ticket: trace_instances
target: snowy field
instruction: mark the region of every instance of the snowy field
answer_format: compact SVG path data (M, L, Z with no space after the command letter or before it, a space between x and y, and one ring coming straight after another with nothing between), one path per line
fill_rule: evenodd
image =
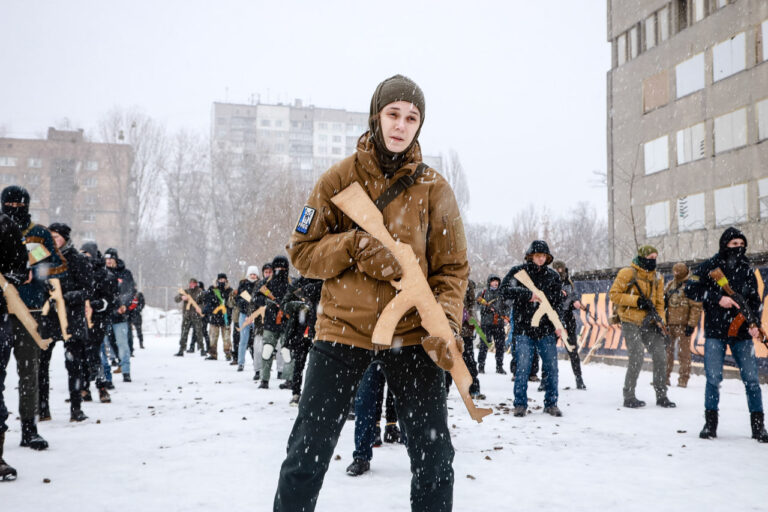
M178 335L163 335L165 324L154 311L145 315L146 350L137 349L132 364L132 383L126 383L116 374L112 404L83 403L89 419L82 424L69 423L65 372L61 345L56 346L52 362L51 421L40 424L40 431L51 447L42 453L19 447L15 362L10 364L5 397L11 414L4 458L20 472L17 482L0 484L0 511L166 511L270 510L280 465L284 456L286 440L297 411L288 405L291 392L277 389L274 379L269 390L257 390L250 367L240 374L224 360L206 361L196 353L172 358L178 346ZM455 511L529 510L534 511L663 511L768 510L768 447L751 439L743 384L735 379L723 382L719 439L710 442L697 439L703 423L703 376L693 376L687 389L672 388L669 395L679 407L668 411L654 406L650 372L641 373L638 396L650 403L645 409L631 410L620 407L624 369L592 363L583 369L588 391L576 391L569 363L560 361L560 406L565 415L559 419L541 414L542 393L529 389L531 415L515 419L510 413L513 394L509 376L486 374L480 379L487 405L497 410L481 424L472 423L454 388L449 396L450 422L455 450ZM353 450L353 422L347 422L335 451L340 460L332 460L316 510L409 511L409 463L404 447L388 445L375 449L370 472L355 479L344 474ZM174 313L169 324L176 331L180 321Z

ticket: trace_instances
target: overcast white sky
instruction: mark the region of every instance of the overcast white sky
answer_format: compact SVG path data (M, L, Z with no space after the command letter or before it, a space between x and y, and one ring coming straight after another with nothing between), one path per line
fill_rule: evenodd
M315 105L367 111L372 92L379 81L398 72L410 76L423 88L426 98L426 115L420 141L427 155L457 150L470 179L471 201L469 220L505 224L510 215L535 203L561 215L581 199L591 202L604 216L607 192L593 184L593 170L605 172L605 85L611 50L606 40L606 4L605 0L507 1L302 1L89 1L81 0L53 1L1 0L0 9L0 130L11 136L34 137L67 117L72 126L92 130L101 116L113 106L137 106L172 129L191 128L208 134L212 101L247 102L253 93L274 102L300 98Z

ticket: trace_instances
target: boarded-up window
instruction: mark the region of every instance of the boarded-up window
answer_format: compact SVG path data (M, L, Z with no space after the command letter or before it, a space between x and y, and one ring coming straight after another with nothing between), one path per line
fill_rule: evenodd
M705 123L700 123L696 125L677 131L677 161L678 165L699 159L705 157Z
M666 135L644 144L644 162L645 174L649 174L668 169L668 137Z
M677 202L678 231L687 231L705 228L705 198L703 193L680 197Z
M669 101L669 72L666 70L648 78L643 81L643 111L646 112L667 104Z
M745 35L743 32L733 37L714 46L712 50L713 54L713 81L717 81L727 77L745 69L746 62L745 49Z
M704 88L705 84L704 59L704 53L699 53L691 58L682 62L676 66L676 97L679 98L696 91Z
M728 150L746 145L747 139L746 108L743 108L714 119L714 131L715 153L720 153Z
M656 203L645 206L645 225L646 237L652 237L667 234L669 231L669 205L668 200Z
M758 139L761 140L768 139L768 98L757 103L758 131Z
M722 226L746 222L747 218L747 205L746 200L747 188L745 183L715 190L714 196L715 200L715 208L716 226Z

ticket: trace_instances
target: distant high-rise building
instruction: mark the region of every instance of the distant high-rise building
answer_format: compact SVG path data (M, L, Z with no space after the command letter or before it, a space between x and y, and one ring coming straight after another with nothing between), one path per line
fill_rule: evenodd
M88 142L84 139L83 130L66 131L49 128L46 139L0 138L0 189L10 185L19 185L27 189L31 196L30 210L33 221L45 225L55 222L63 222L70 225L74 242L97 241L102 250L111 247L129 249L135 236L135 202L131 193L130 172L133 160L132 148L125 144L109 144Z
M768 55L768 3L764 0L608 0L608 38L613 48L612 69L608 72L607 97L608 199L612 265L622 265L636 253L636 244L652 243L661 251L660 259L667 261L705 257L717 251L719 237L724 228L733 224L744 231L750 242L750 251L768 250Z
M353 153L356 149L358 139L368 128L368 113L303 105L298 99L292 104L253 104L213 103L211 125L211 138L215 150L230 154L234 165L245 164L249 158L262 158L276 170L291 171L310 180L314 180L334 163ZM440 170L441 158L424 156L426 163Z

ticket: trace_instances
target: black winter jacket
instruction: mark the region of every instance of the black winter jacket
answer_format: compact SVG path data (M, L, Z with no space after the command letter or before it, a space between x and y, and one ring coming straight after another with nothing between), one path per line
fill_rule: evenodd
M540 339L555 333L555 327L547 316L541 319L539 327L531 327L531 319L539 307L539 303L531 302L532 293L512 276L521 270L525 270L528 274L536 287L543 292L553 308L557 311L561 308L562 298L562 284L559 274L545 265L540 267L530 261L511 268L504 278L501 286L503 297L510 301L514 317L514 324L515 334L524 335L534 339Z
M100 330L105 328L111 323L112 313L118 308L118 282L114 275L106 269L103 258L92 258L90 261L93 273L93 279L90 292L90 301L93 312L92 319L95 325L99 326Z
M281 332L283 322L280 306L280 302L288 291L290 284L289 277L287 271L276 271L269 280L262 284L271 294L274 299L270 299L260 291L261 285L256 289L257 299L256 297L257 306L266 305L266 311L264 321L264 329L277 333Z
M484 330L489 327L494 326L499 326L503 327L504 321L502 317L507 315L509 308L505 305L501 290L501 277L491 274L487 280L486 287L477 295L477 301L480 305L481 325ZM492 280L498 280L499 284L498 288L494 290L489 287Z
M85 301L91 299L94 280L94 273L88 258L76 250L69 241L61 250L62 255L66 261L68 269L67 274L61 280L62 290L67 310L68 332L74 337L81 340L88 339L88 330L85 315Z
M117 266L113 269L107 268L107 271L116 278L118 286L118 302L117 307L112 313L112 323L115 324L129 321L129 312L128 308L136 292L135 283L131 271L127 269L123 260L117 258ZM119 306L125 306L125 310L122 314L118 312Z
M0 272L10 283L16 287L26 279L28 273L27 268L28 257L27 252L22 242L22 233L14 221L4 214L0 214ZM4 315L7 312L6 303L2 293L0 293L0 315Z

